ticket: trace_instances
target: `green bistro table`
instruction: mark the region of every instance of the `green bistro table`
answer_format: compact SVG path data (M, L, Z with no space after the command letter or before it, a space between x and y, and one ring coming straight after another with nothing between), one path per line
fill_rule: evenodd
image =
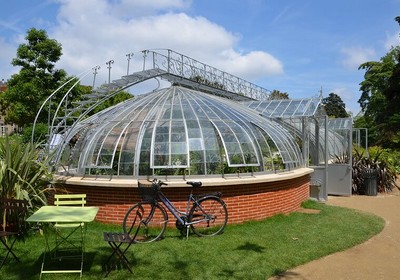
M48 226L44 227L45 245L45 251L43 257L41 270L40 277L41 279L42 274L49 273L80 273L80 276L82 276L83 267L84 249L84 245L86 232L86 223L92 222L95 218L99 209L98 207L87 207L65 206L43 206L37 211L27 219L27 222L52 223L76 223L81 224L85 229L81 231L80 240L82 245L81 252L79 256L80 262L81 262L80 269L56 270L46 270L45 267L46 258L46 254L57 250L57 248L51 248L49 238L49 230L50 230Z

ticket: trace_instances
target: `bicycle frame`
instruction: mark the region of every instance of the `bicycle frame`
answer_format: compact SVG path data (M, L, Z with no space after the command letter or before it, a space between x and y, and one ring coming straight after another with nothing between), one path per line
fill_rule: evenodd
M188 198L188 199L185 212L180 211L163 193L162 193L160 189L157 194L157 200L160 201L181 224L186 226L188 223L180 217L182 216L187 217L190 209L191 203L189 202L195 202L193 198L192 191L191 192Z
M144 243L155 241L161 239L165 231L170 220L168 217L168 210L175 219L175 226L183 235L185 230L187 239L191 230L200 237L213 236L223 232L228 220L228 213L226 204L221 198L222 194L219 192L209 192L201 194L194 194L195 190L202 186L201 181L188 181L187 184L192 186L190 193L187 197L186 208L184 202L180 203L175 206L173 202L169 200L162 191L162 186L167 184L154 178L151 185L142 183L138 181L138 194L142 197L142 201L137 203L127 210L123 222L124 233L129 233L134 226L139 227L139 236L142 237L135 242ZM136 226L133 222L140 216L140 221Z
M176 206L159 190L157 194L157 201L161 201L162 203L170 212L183 226L187 226L198 223L202 222L201 220L193 222L188 222L181 218L181 216L188 217L190 209L191 209L191 202L192 202L198 205L203 212L203 210L201 207L194 198L193 195L193 191L191 191L190 196L189 194L185 212L183 212L176 208Z

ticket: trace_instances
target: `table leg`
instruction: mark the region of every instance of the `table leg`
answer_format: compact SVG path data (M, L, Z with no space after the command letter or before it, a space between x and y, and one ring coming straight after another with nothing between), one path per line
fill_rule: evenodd
M45 225L43 229L43 234L45 238L45 248L42 263L40 275L40 280L43 274L68 273L79 273L81 279L83 271L84 258L85 244L84 245L86 234L86 224L80 226L79 235L80 253L76 255L66 256L57 255L56 251L60 249L60 244L54 244L55 246L51 246L51 231L49 225ZM46 270L46 262L49 266L49 262L53 261L57 261L61 262L64 257L64 259L75 260L80 261L80 269L72 269L64 270L52 269ZM66 236L69 238L71 235ZM57 235L57 232L53 233Z

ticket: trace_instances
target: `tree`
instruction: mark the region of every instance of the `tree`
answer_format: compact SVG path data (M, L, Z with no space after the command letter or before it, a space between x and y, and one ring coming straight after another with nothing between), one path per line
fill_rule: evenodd
M43 102L60 84L66 77L66 71L55 69L55 64L60 58L62 54L62 45L55 40L48 38L46 31L33 28L28 30L27 34L25 38L26 42L22 44L18 47L16 57L11 61L13 66L21 67L19 73L13 75L8 82L8 90L3 93L0 97L0 104L7 123L14 123L21 127L24 127L33 123L37 112ZM45 114L42 115L44 119L38 121L47 122Z
M126 100L133 98L133 95L127 92L123 91L121 92L120 92L109 99L105 101L94 109L89 115L91 115L101 111L116 104L120 103Z
M384 147L400 148L400 107L398 106L400 99L398 92L400 92L400 45L391 49L379 62L373 61L364 63L358 68L365 70L364 81L360 83L360 88L362 95L358 101L364 113L365 121L369 129L376 131L376 136L377 142L370 144L380 145Z
M389 52L378 61L372 61L366 62L360 65L359 69L365 70L364 79L360 84L361 96L358 101L361 106L363 114L364 122L369 131L369 143L372 145L380 145L385 148L400 148L400 108L398 105L400 101L400 69L400 46L396 46L391 48ZM396 16L395 20L400 26L400 16Z
M268 100L276 100L285 99L289 99L289 94L285 92L281 92L278 90L273 90L268 98Z
M347 113L345 108L345 104L342 100L341 97L334 93L330 93L328 97L324 98L323 97L322 103L325 107L325 110L328 116L334 118L345 118L349 117L348 113Z

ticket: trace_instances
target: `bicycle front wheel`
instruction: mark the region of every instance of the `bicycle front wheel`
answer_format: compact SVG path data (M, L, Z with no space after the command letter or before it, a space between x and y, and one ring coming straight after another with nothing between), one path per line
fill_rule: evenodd
M159 204L155 204L150 202L141 202L136 204L128 210L124 218L123 223L123 229L125 233L129 233L131 236L136 234L135 238L135 242L140 243L147 243L155 241L161 239L166 229L168 220L167 214L165 210Z
M190 211L188 220L191 225L193 232L199 236L213 236L222 233L227 223L228 219L228 213L226 205L224 201L217 197L204 197L195 202L193 206Z

